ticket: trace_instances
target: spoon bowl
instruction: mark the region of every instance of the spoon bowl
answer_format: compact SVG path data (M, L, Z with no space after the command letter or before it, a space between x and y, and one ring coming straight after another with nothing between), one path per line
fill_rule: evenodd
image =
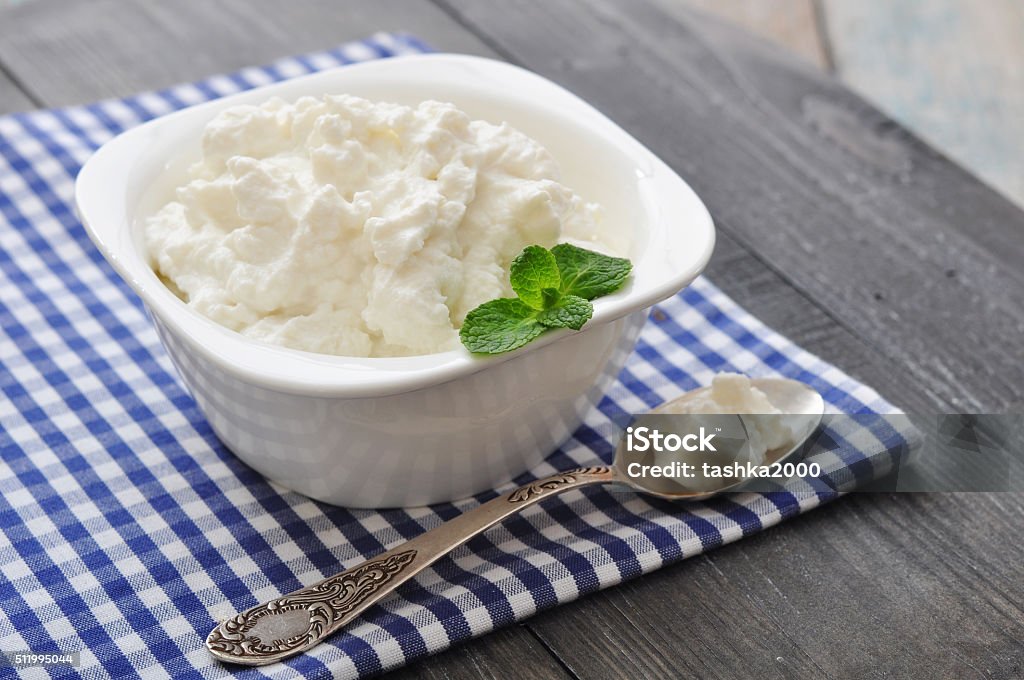
M785 419L794 436L784 445L766 450L761 465L782 464L794 458L820 424L825 410L824 400L818 392L798 381L780 378L759 378L750 380L751 386L763 392L774 407L781 412L777 417ZM700 501L722 493L738 490L748 483L744 478L721 478L721 483L711 488L694 488L698 483L709 481L705 479L694 479L690 483L643 477L639 479L628 474L627 469L630 459L626 450L627 438L623 437L617 446L612 467L616 474L616 482L632 490L668 500ZM703 387L686 393L656 408L650 415L686 415L689 406L710 393L711 387ZM702 419L715 421L732 420L734 428L740 431L738 436L743 443L748 443L750 426L742 413L715 415L691 416L698 422ZM707 459L705 453L681 451L668 455L673 461L698 466ZM763 416L776 417L770 414L759 414Z

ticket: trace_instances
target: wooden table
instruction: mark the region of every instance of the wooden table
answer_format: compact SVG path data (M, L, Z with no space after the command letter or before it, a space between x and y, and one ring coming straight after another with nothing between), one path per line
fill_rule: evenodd
M1024 388L1024 213L833 81L777 50L706 16L663 9L656 0L519 0L512 2L365 0L139 2L36 0L0 13L0 111L55 106L132 93L329 46L379 30L409 29L438 49L498 56L548 76L595 104L676 168L705 199L719 227L719 243L708 274L721 288L776 329L880 390L891 401L913 411L1022 411ZM1023 494L855 494L775 529L543 614L400 671L399 677L684 678L862 678L867 677L1018 678L1024 675Z

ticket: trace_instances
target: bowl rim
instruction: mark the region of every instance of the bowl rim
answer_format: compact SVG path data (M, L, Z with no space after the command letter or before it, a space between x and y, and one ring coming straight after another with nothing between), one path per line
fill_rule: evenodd
M114 269L140 297L156 320L192 351L244 382L276 391L317 396L346 397L382 396L420 389L481 371L576 334L567 328L551 332L516 351L494 356L475 356L462 348L434 354L403 357L348 357L312 353L254 340L228 329L189 308L160 281L135 246L130 205L137 205L142 192L133 192L128 182L133 166L148 154L147 138L208 121L217 111L232 105L255 102L322 81L335 83L359 78L437 80L457 78L461 87L468 83L482 88L499 81L503 90L550 113L554 107L616 147L645 171L663 219L649 219L646 249L634 257L634 275L622 290L594 302L594 317L581 332L651 306L679 292L695 279L709 262L716 238L710 213L688 184L635 138L583 100L544 77L505 62L468 55L435 53L394 57L342 66L271 84L201 103L157 118L127 130L105 143L82 167L75 184L75 203L88 235ZM687 228L671 228L683 221Z

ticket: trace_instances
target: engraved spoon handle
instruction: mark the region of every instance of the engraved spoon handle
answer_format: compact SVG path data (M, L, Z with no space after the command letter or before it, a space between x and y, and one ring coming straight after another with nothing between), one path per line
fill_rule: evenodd
M570 470L540 479L494 499L359 565L304 588L254 607L219 624L208 636L206 644L212 655L221 661L252 666L273 663L312 648L444 555L504 519L549 496L583 486L615 481L615 469L606 466Z

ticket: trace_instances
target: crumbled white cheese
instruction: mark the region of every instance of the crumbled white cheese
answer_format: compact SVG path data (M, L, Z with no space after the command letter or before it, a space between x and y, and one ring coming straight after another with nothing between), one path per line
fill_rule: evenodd
M196 311L251 338L313 352L353 356L392 356L434 353L458 347L458 330L467 312L486 300L511 295L507 266L527 244L551 245L568 240L596 249L598 209L559 183L559 170L552 156L537 142L508 126L473 120L452 105L429 100L414 108L342 95L300 99L292 105L275 98L259 106L238 106L224 111L208 124L202 137L202 159L193 165L174 199L146 222L145 236L153 268Z
M709 390L686 401L676 410L663 411L671 413L706 414L741 414L748 435L749 449L749 460L756 465L764 462L767 451L790 445L795 440L794 423L772 404L765 393L753 386L749 378L741 374L723 372L714 376Z

